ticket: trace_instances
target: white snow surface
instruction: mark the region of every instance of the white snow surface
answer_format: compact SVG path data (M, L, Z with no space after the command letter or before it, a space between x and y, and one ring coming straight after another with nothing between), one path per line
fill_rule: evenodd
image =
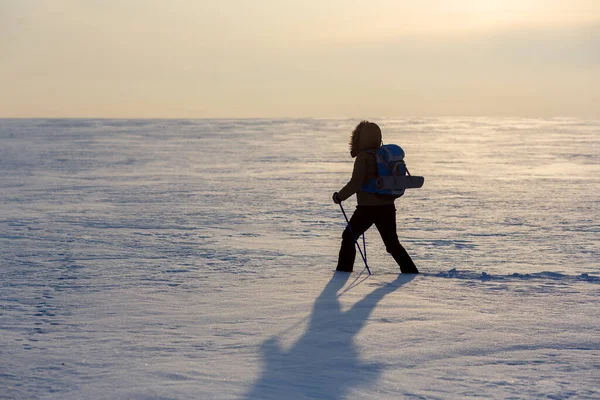
M423 274L402 276L373 227L367 233L367 252L373 275L368 277L358 256L353 274L334 273L344 220L330 196L349 180L353 162L348 153L347 138L357 119L207 120L0 120L0 399L247 399L552 398L600 398L600 122L571 119L450 118L409 119L373 118L382 127L384 142L402 145L410 172L426 178L423 189L410 190L396 202L399 237ZM349 214L355 206L354 197L343 204Z

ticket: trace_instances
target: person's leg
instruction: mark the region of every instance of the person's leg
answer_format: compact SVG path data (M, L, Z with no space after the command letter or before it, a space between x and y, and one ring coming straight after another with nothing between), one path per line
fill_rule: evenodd
M419 272L413 261L402 245L399 242L396 230L396 212L394 205L379 206L374 219L375 224L379 232L386 247L387 252L391 254L399 266L402 273L419 273Z
M341 271L352 272L356 254L355 239L361 236L373 223L372 213L367 210L371 207L366 207L358 206L350 219L350 223L351 231L347 226L342 235L342 241L339 253L338 264L336 270Z

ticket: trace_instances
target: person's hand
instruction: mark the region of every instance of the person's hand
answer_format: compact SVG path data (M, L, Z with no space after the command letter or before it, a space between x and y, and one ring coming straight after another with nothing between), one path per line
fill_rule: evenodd
M338 192L334 192L333 196L332 197L334 203L336 204L340 204L341 202L340 198L339 197Z

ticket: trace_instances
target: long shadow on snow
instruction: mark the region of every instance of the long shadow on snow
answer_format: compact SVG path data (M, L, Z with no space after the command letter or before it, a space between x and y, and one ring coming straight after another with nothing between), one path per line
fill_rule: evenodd
M346 311L342 312L337 292L348 282L350 274L336 272L315 301L306 331L290 349L284 352L275 337L270 338L263 343L261 347L264 364L262 374L244 398L249 399L343 399L351 389L367 386L375 383L379 377L382 366L376 363L364 363L359 360L359 353L354 342L355 335L361 331L378 302L386 296L412 280L415 275L399 275L397 279L374 290Z

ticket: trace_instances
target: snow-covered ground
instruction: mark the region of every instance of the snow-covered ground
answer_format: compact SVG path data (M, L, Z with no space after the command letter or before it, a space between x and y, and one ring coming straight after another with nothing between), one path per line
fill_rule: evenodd
M600 398L600 121L541 119L433 118L429 119L373 119L382 126L384 142L403 145L411 173L426 176L425 186L397 200L399 237L424 274L402 277L373 228L367 232L368 259L374 275L366 276L358 260L353 274L333 273L345 220L330 196L348 180L353 164L347 150L348 134L359 120L339 119L237 120L0 120L0 399L368 399L489 397L494 398ZM354 198L343 205L352 213Z

